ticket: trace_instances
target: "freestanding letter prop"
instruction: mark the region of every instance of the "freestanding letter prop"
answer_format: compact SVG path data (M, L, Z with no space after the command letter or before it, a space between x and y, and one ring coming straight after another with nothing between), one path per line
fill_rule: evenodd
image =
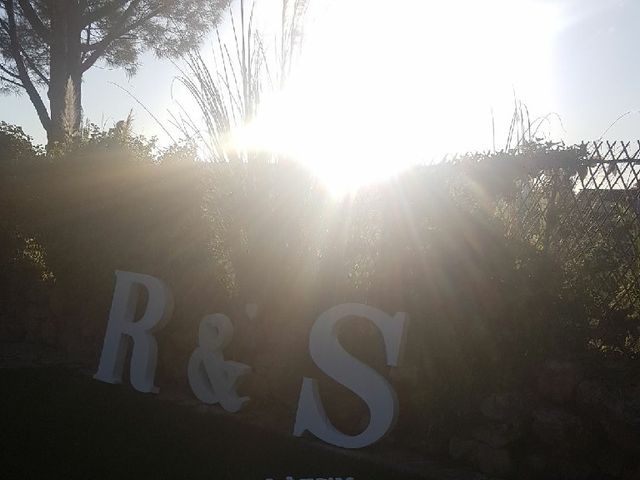
M233 326L229 318L222 314L213 314L205 317L200 323L199 332L198 346L190 358L188 366L188 377L191 388L198 399L203 402L209 404L219 403L226 410L230 412L238 412L248 401L250 397L239 397L236 390L237 386L241 379L251 371L250 366L237 362L224 360L223 350L231 341L233 334Z
M130 272L116 271L116 283L98 371L93 378L108 383L121 383L125 358L132 339L133 345L130 366L130 378L132 386L140 392L158 392L158 388L153 385L157 359L157 344L153 333L161 329L169 320L173 310L173 297L167 285L157 278L147 275ZM136 309L141 288L146 288L148 295L147 307L141 319L135 322Z
M397 397L393 388L384 377L380 376L377 372L351 355L341 346L337 337L337 328L340 321L350 316L369 318L383 334L388 366L397 366L404 341L404 333L407 320L406 314L398 313L393 317L378 309L363 304L341 304L326 311L317 319L311 330L309 343L310 353L313 360L326 374L358 395L367 404L370 414L370 423L363 432L354 436L347 435L337 430L329 421L320 398L317 380L305 377L303 381L294 428L294 436L301 436L306 430L326 442L343 448L359 448L372 444L384 436L392 427L397 416Z

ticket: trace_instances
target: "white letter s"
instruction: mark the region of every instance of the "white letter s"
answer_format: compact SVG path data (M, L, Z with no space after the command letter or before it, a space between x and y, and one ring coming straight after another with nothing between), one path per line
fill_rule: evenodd
M317 380L305 377L303 381L294 428L294 436L300 436L307 430L327 443L346 448L359 448L372 444L384 436L393 427L398 410L396 393L388 381L374 370L351 355L340 345L337 335L337 327L341 320L350 316L363 317L371 320L382 333L385 345L387 364L397 367L405 337L404 333L407 321L406 313L398 313L393 317L378 309L362 304L341 304L326 311L317 319L312 328L309 342L310 354L316 364L329 376L352 391L365 401L370 411L370 423L363 432L354 436L347 435L339 431L330 423L320 399Z

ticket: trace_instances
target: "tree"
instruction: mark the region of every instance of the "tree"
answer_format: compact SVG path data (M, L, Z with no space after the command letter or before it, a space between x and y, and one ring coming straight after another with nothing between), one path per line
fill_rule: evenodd
M134 74L138 66L138 57L145 49L151 49L160 57L172 57L183 53L194 47L217 22L223 9L231 0L0 0L0 88L3 92L16 91L26 92L46 132L49 144L63 140L69 130L77 131L81 120L82 75L100 60L112 68L124 68L128 74ZM44 88L47 92L49 109L41 95Z

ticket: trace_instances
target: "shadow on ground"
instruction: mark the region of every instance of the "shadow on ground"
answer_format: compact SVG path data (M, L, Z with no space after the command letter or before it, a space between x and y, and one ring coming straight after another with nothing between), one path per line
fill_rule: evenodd
M0 399L2 438L1 461L3 478L127 478L233 479L284 480L287 475L297 478L352 477L356 480L375 479L410 479L415 477L394 472L320 448L297 438L271 434L221 415L206 415L185 407L132 391L126 386L103 384L61 367L0 369L0 382L3 394Z

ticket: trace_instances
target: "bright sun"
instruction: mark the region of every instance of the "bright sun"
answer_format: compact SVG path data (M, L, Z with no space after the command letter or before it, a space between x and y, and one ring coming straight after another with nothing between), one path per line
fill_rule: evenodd
M507 126L513 105L513 91L541 110L551 107L549 51L553 34L558 28L559 9L552 3L530 0L398 0L394 2L363 0L344 0L323 5L323 11L310 13L303 53L282 91L265 99L254 122L232 133L233 142L239 146L266 149L286 154L309 166L333 193L340 195L350 192L365 184L388 178L417 162L430 162L446 153L492 148L491 110L497 119L504 112L503 128Z

